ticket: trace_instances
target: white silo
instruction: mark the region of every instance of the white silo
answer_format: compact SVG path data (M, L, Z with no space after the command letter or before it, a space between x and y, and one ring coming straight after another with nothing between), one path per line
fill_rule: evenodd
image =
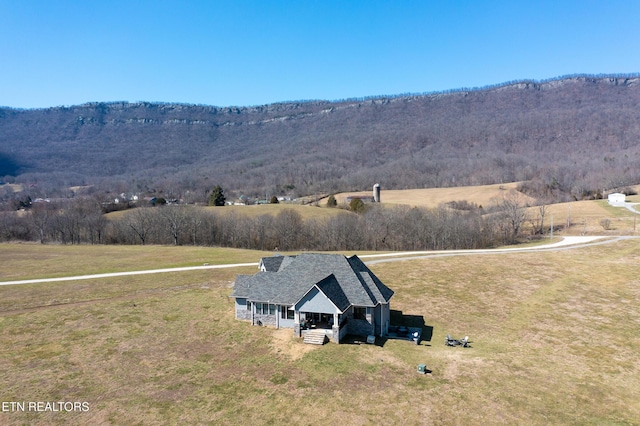
M377 183L373 186L373 198L374 202L380 203L380 192L381 190L380 185L381 184Z

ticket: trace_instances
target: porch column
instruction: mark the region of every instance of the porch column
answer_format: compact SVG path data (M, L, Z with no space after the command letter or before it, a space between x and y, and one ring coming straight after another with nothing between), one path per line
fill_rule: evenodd
M388 303L386 304L381 305L382 313L382 317L384 326L384 336L388 335L389 324L390 320L390 306Z
M333 319L332 332L333 336L332 340L336 343L339 343L340 339L340 326L338 320L339 315L336 313L333 314Z
M294 335L298 337L302 336L300 324L300 316L299 311L295 310L294 311Z

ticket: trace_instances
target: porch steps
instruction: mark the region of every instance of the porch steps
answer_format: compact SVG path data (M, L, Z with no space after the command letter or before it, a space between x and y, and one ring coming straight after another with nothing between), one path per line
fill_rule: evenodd
M324 345L327 341L327 337L324 330L307 330L304 336L303 342L309 344Z

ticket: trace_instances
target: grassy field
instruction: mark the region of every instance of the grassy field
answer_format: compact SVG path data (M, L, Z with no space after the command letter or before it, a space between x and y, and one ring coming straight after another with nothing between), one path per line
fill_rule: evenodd
M638 424L640 409L640 339L637 332L640 321L640 241L629 241L568 251L447 257L373 265L372 270L396 292L391 309L424 318L430 339L417 346L405 341L379 341L377 345L330 344L320 347L303 344L288 331L252 326L234 319L231 285L236 273L253 273L255 268L198 271L37 285L0 286L0 372L3 378L0 401L87 401L89 412L67 413L0 412L0 424L311 424L317 422L348 424ZM261 252L179 247L85 247L77 248L31 245L0 245L3 272L28 269L28 257L34 270L20 277L91 272L89 258L103 270L141 269L206 262L257 262ZM447 332L458 338L469 334L472 348L448 348L442 343ZM415 366L424 362L432 373L419 376ZM67 298L52 306L51 297Z
M243 263L248 261L257 263L260 257L271 253L229 248L222 250L216 248L193 246L129 246L69 245L43 245L35 243L18 243L14 244L0 244L0 257L4 265L0 272L0 281L22 280L52 277L59 277L127 271L204 265L204 263L217 264Z
M624 208L610 206L606 200L587 200L553 204L547 207L545 222L548 228L552 217L555 228L560 227L565 235L632 235L640 230L640 224L637 215ZM509 190L513 190L517 188L518 183L501 184L467 187L415 189L409 190L383 190L381 195L382 205L404 205L431 208L454 201L466 201L482 206L490 206L504 197ZM339 204L346 204L346 198L351 195L370 195L370 192L339 193L335 196ZM528 208L528 214L531 219L539 218L539 207ZM626 197L628 202L640 203L640 195ZM604 218L610 221L609 229L605 229L601 223ZM534 203L535 200L522 196L523 203ZM525 223L524 230L530 229L530 225ZM636 191L640 190L640 186L635 186Z
M550 204L547 208L545 223L548 229L552 219L555 228L567 235L635 235L640 229L637 215L624 208L609 206L606 200L586 200L567 203ZM517 189L518 183L501 184L467 187L400 190L383 190L381 197L383 206L404 205L431 208L454 201L466 201L482 206L490 206L501 200L509 191ZM333 209L326 208L326 198L320 201L320 206L293 204L274 204L243 206L201 207L225 215L244 215L252 218L264 214L275 216L284 209L294 209L305 219L323 219L342 214L353 214L343 208ZM351 195L371 195L368 191L335 194L336 199L341 206L347 206L346 198ZM533 220L539 217L539 207L532 207L528 209L528 216ZM111 212L106 216L112 219L120 217L127 211ZM627 197L628 202L640 203L640 195ZM525 233L531 229L531 222L527 221L522 228ZM534 204L535 200L522 196L522 202ZM609 221L606 229L602 224L604 219ZM640 190L640 185L635 187L636 191Z
M484 206L489 206L493 199L500 199L508 190L517 188L518 183L488 185L446 188L434 188L399 190L381 190L381 202L384 204L396 204L432 208L438 207L441 204L454 201L460 201L465 200L469 202ZM364 195L369 196L373 193L370 191L363 192L354 192L337 194L335 197L339 204L346 204L346 197L353 195Z
M449 202L465 200L486 207L490 205L496 200L500 200L508 191L517 189L519 182L514 182L510 183L476 186L469 186L445 188L434 188L399 190L381 190L381 202L384 204L395 204L417 206L432 208L438 207L441 204ZM357 195L368 196L372 195L372 191L361 191L336 194L336 199L339 203L346 204L346 197L353 195ZM640 195L626 197L628 202L640 202ZM527 202L533 202L534 200L522 195L522 199ZM636 191L640 191L640 185L633 187Z
M11 188L12 191L15 192L19 192L23 190L23 189L22 185L18 184L2 184L4 185L0 185L0 188L5 186Z

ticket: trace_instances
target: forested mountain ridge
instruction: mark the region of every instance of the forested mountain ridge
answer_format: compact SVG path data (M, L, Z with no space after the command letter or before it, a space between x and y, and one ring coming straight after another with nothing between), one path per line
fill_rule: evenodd
M640 182L640 76L576 76L541 82L523 81L479 89L442 93L334 101L290 102L251 107L218 107L140 102L91 103L75 106L28 110L0 108L0 179L33 184L49 192L69 185L96 184L106 187L115 182L128 191L161 190L178 194L207 189L218 183L231 193L276 194L294 190L299 195L371 188L372 183L380 182L384 188L436 187L485 184L533 179L540 186L561 190L577 197L589 190L618 187Z

